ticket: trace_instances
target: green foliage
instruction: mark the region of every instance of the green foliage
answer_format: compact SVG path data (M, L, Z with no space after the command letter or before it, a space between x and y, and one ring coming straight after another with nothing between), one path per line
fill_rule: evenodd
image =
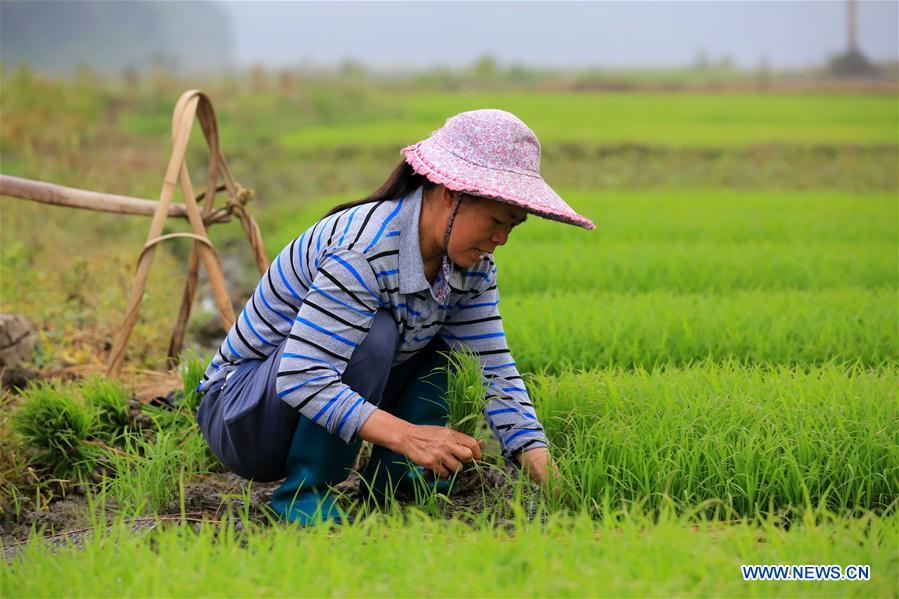
M567 368L583 369L624 367L649 369L664 365L686 366L700 361L732 359L747 365L764 364L818 365L833 361L873 366L899 363L899 332L897 328L896 291L888 289L835 288L819 291L780 291L748 290L725 294L681 294L663 290L635 294L579 291L504 296L500 304L507 337L520 371L558 373Z
M22 513L23 509L31 502L30 492L37 481L29 469L24 449L24 443L20 436L12 434L11 420L13 412L12 404L13 394L3 390L0 394L0 522L9 518L18 519Z
M124 438L124 452L109 452L108 459L114 475L104 480L105 491L109 497L115 500L118 510L127 515L137 515L158 513L176 499L180 481L194 476L205 469L208 464L206 456L206 442L197 429L187 431L171 430L159 430L152 440L133 434L127 434Z
M351 114L338 126L326 123L288 129L280 134L279 142L285 150L310 152L375 143L387 147L399 147L426 137L448 117L462 111L490 107L508 110L523 120L537 135L542 145L578 144L591 149L626 144L726 149L773 143L813 145L818 144L894 144L895 112L893 100L889 95L817 95L681 93L573 93L548 91L396 93L388 95L402 112L402 118L387 115L354 123Z
M179 371L181 375L183 386L181 401L181 406L195 413L198 407L201 396L196 390L201 381L209 361L194 353L191 353L183 358L179 366Z
M501 597L548 596L683 597L792 596L825 597L865 596L892 597L898 575L894 548L899 529L897 514L850 519L820 512L809 512L802 522L788 527L776 519L721 524L676 516L669 511L654 519L633 511L608 513L599 522L582 514L553 514L543 523L528 519L526 506L513 504L514 516L500 525L481 522L475 527L460 520L433 519L422 514L390 515L377 514L357 524L299 530L291 526L238 526L232 520L200 527L159 525L149 532L136 532L130 522L120 522L109 529L101 526L76 545L64 546L33 540L18 560L0 560L0 592L5 596L97 596L99 588L110 594L127 594L130 589L161 596L220 596L292 595L333 596L467 596L472 594ZM870 565L870 581L744 582L738 565L793 563Z
M30 384L23 392L23 397L13 417L13 427L36 452L37 463L48 470L54 476L61 479L75 479L84 476L93 470L101 454L97 447L89 443L90 437L96 432L97 422L95 413L76 398L73 393L57 382L42 381Z
M98 374L94 374L81 381L77 388L84 400L86 406L94 412L96 421L96 434L106 442L113 443L125 432L129 424L128 409L129 393L118 380L107 378Z
M654 511L669 499L681 510L695 509L717 517L752 516L771 510L800 510L809 505L822 505L841 514L860 509L885 509L899 494L899 422L894 399L899 378L894 368L842 367L830 364L819 367L758 366L746 367L727 361L719 365L706 362L689 367L631 371L620 368L534 377L529 381L537 411L562 471L568 503L574 507L635 503Z
M486 397L481 364L478 355L465 347L448 352L448 363L445 369L448 379L447 403L448 409L448 427L474 437L479 425L479 418L486 404Z

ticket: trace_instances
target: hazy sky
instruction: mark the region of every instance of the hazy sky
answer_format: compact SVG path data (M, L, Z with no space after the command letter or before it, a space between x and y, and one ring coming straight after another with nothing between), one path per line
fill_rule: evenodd
M519 2L280 2L242 0L224 3L235 20L237 61L242 66L256 61L286 66L304 61L330 65L350 57L375 67L424 67L434 65L459 66L488 53L504 65L516 62L534 66L607 67L676 66L692 64L701 48L712 61L728 55L738 66L757 67L764 55L774 67L798 67L821 64L827 57L846 48L846 1L747 1L729 0L705 1ZM872 59L883 60L897 57L897 1L861 0L858 4L859 46Z

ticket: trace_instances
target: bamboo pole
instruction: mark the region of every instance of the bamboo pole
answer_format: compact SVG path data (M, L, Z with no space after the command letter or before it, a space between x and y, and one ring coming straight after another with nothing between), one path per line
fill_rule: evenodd
M192 238L194 242L188 266L188 276L182 296L182 304L169 346L169 367L176 365L197 286L198 269L201 259L206 268L224 330L228 332L235 322L235 314L228 295L220 260L207 234L207 227L215 223L230 222L231 214L237 214L251 247L260 275L268 269L268 262L258 224L246 210L245 203L254 197L253 191L243 187L235 180L221 150L215 114L209 97L200 90L188 90L177 101L173 115L172 132L173 149L165 173L158 201L67 187L51 183L0 174L0 195L55 205L130 215L153 216L146 241L139 254L128 307L108 360L106 374L113 377L119 374L128 340L137 320L156 246L161 241L176 238ZM209 149L206 186L203 192L195 196L185 159L186 151L195 117L199 120ZM193 232L161 235L167 217L186 218ZM226 190L229 198L225 206L213 209L215 193ZM185 198L183 204L171 203L177 185ZM221 186L217 184L219 176L223 182Z
M0 174L0 195L14 198L30 200L53 205L130 215L152 216L158 208L158 201L122 195L105 193L68 187L47 182ZM184 204L170 204L166 216L187 219L187 211ZM220 212L207 219L207 224L226 222L230 222L230 215L224 212Z
M124 357L125 347L138 317L140 305L155 251L155 245L159 240L176 186L180 185L184 196L185 208L194 235L209 242L195 199L185 161L186 149L198 110L198 106L211 105L209 98L200 90L189 90L179 98L173 118L173 149L166 171L158 205L149 230L147 240L139 260L128 309L125 318L110 355L106 376L114 376L119 373ZM236 320L224 282L224 277L217 255L210 245L198 243L201 257L207 270L224 328L227 332ZM208 107L203 107L201 113L209 115ZM205 127L204 133L209 134Z
M269 267L258 226L243 207L243 203L247 198L241 197L246 191L236 182L221 151L218 134L217 121L211 101L201 101L197 108L197 116L209 148L206 177L206 189L203 195L202 215L204 222L211 214L218 176L222 178L224 187L232 198L231 207L237 214L245 231L261 275ZM188 272L178 316L169 344L167 360L169 367L174 367L178 361L197 286L199 262L202 253L205 249L198 243L194 243L189 257ZM183 119L189 92L181 97L176 105L172 131L173 139L177 132L177 124ZM182 175L189 187L190 181L185 164Z

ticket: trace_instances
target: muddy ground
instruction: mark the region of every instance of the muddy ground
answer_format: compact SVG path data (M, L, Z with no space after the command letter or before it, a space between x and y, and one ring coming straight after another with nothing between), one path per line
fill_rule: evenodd
M181 511L179 498L172 501L161 513L130 519L130 525L135 532L144 532L163 526L191 525L197 529L204 524L217 526L228 512L237 516L246 510L252 522L265 526L286 526L273 519L268 505L272 492L280 483L253 483L250 487L250 505L245 507L242 491L248 481L230 472L218 472L202 475L198 481L185 485L183 516ZM25 511L17 522L8 521L0 525L0 537L6 559L13 559L22 549L32 527L41 531L41 535L51 547L80 546L93 531L88 514L88 503L85 496L73 494L50 504L46 511ZM464 471L457 479L449 495L450 503L444 503L440 511L442 517L470 520L471 516L504 503L514 495L509 481L516 476L516 470L510 465L494 466ZM352 516L358 513L365 489L355 471L344 481L336 486L340 505ZM399 492L396 498L401 505L414 505L415 499L411 493ZM107 525L111 524L115 514L115 502L109 498L107 502Z
M276 525L268 505L272 492L281 482L266 483L252 482L249 506L244 506L242 491L248 481L222 469L198 475L194 481L185 485L183 519L179 499L175 498L161 513L130 520L135 530L147 530L166 525L188 523L199 527L203 521L219 522L229 510L235 515L247 512L251 520L265 526ZM53 495L61 496L42 509L26 508L17 519L8 514L0 520L0 540L7 558L17 554L33 528L37 530L53 545L78 544L91 530L88 502L83 489L66 485L65 490L54 490ZM486 510L496 513L496 508L502 508L513 495L511 481L518 477L517 469L499 459L499 445L483 421L478 437L485 440L482 465L475 469L470 465L457 477L449 496L450 502L441 502L440 514L444 517L455 517L465 520ZM182 383L176 371L161 372L137 370L122 378L132 392L132 404L156 404L181 388ZM9 372L0 368L4 391L13 392L7 399L6 409L12 409L18 398L18 390L9 385L10 379L20 383L20 389L29 380L59 379L72 382L102 370L100 365L80 365L47 371ZM335 487L339 503L351 516L355 515L368 492L356 472L362 471L370 451L370 444L364 442L351 476ZM415 505L414 494L399 491L396 498L401 505ZM113 498L107 498L107 526L115 516L117 507ZM532 493L540 492L532 485Z

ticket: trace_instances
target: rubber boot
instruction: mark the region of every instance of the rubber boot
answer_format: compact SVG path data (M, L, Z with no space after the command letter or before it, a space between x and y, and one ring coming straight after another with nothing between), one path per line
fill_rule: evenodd
M436 351L445 351L445 344L434 344L432 351L424 351L413 366L397 381L392 374L385 390L381 408L406 421L420 425L445 426L448 420L448 411L446 396L448 387L447 358ZM429 481L424 478L424 468L415 464L403 455L376 444L372 450L371 458L361 474L364 480L363 489L372 491L380 500L387 495L394 496L398 490L413 492L416 487L432 492L447 493L451 490L452 479L435 478Z
M301 414L286 457L286 479L272 494L271 507L283 520L307 526L329 521L340 524L347 517L338 507L327 487L342 482L349 474L361 447L361 438L349 444ZM389 378L398 335L395 322L389 310L381 309L374 319L369 333L354 353L343 374L342 381L361 396L379 404Z
M330 433L323 427L301 415L291 442L286 465L288 475L284 482L272 493L271 506L282 520L308 526L328 521L338 524L346 520L346 515L339 509L333 497L327 490L327 486L344 480L348 475L361 446L361 439L349 445L337 436Z

